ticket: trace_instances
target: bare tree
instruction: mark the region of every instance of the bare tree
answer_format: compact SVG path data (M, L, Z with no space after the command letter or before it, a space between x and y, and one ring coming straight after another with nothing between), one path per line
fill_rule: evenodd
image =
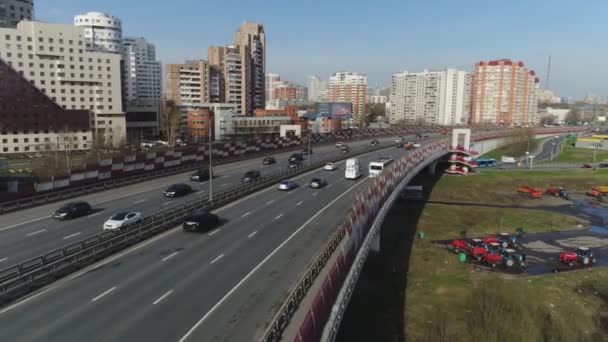
M168 100L165 104L161 119L162 119L162 125L165 138L170 145L173 146L175 142L179 129L181 112L179 108L173 100Z

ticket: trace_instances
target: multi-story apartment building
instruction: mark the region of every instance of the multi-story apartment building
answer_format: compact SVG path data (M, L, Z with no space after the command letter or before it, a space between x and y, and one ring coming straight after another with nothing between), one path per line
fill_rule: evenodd
M161 86L162 81L161 70L161 63L156 60L155 46L149 43L143 38L135 38L125 37L122 42L123 48L123 108L126 113L127 136L131 139L155 139L159 133L159 127L162 91Z
M274 100L305 100L307 97L307 89L299 85L287 82L282 82L279 86L274 89L271 97L271 101Z
M329 100L337 102L344 101L352 103L353 117L353 124L360 127L364 122L366 98L367 82L367 77L361 74L350 72L338 72L331 76L329 80Z
M327 82L323 80L317 75L313 75L308 77L308 98L311 102L315 102L326 101L328 98L328 87Z
M93 140L89 110L76 109L72 110L64 109L52 100L9 64L0 57L0 155L17 154L45 151L62 151L85 150L90 148Z
M34 7L33 0L0 0L0 27L16 27L18 23L22 20L33 20L34 16Z
M272 95L273 95L273 91L282 84L281 78L279 74L271 73L267 73L265 77L265 92L266 100L267 102L273 100Z
M536 124L538 120L538 80L534 71L526 69L523 62L516 62L509 60L496 60L477 63L472 77L471 100L471 113L470 122L475 123L488 123L514 125L523 125Z
M77 15L74 19L74 26L83 27L85 36L86 46L88 50L100 51L116 53L122 53L122 24L120 19L109 14L97 12L88 12L88 13Z
M389 118L391 124L402 123L412 124L417 123L446 125L461 124L466 121L468 105L467 73L460 70L449 69L442 71L425 71L418 73L403 72L393 75L391 98L391 106Z
M172 100L178 105L185 103L210 103L210 72L209 63L203 60L187 61L183 64L170 64L166 65L166 100Z
M210 89L212 101L217 102L236 104L238 114L251 115L255 109L264 108L266 99L265 72L265 34L262 24L244 22L236 33L234 45L219 47L211 47L207 50L211 76Z
M0 46L0 58L56 103L65 109L74 110L92 110L91 126L94 127L95 138L116 145L125 139L126 131L125 117L121 102L120 54L87 51L85 47L84 28L72 26L31 21L21 21L16 28L0 28L0 36L4 40Z

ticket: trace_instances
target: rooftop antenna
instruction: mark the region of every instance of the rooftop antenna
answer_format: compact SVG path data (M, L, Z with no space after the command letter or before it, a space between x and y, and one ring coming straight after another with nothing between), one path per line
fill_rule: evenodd
M548 90L550 89L550 80L551 62L551 57L549 54L547 69L545 85L545 89Z

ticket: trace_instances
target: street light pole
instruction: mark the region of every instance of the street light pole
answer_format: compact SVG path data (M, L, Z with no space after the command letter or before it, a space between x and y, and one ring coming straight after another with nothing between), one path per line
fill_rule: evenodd
M307 124L308 132L308 166L310 166L311 162L311 133L310 122L307 121L308 125Z
M213 202L213 177L214 175L212 167L212 137L211 122L212 122L211 118L211 114L209 112L208 117L208 122L207 126L208 130L208 134L209 154L209 201Z

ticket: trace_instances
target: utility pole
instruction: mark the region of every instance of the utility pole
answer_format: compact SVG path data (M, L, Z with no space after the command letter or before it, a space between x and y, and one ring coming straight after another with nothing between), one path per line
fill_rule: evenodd
M212 203L213 199L213 177L214 175L212 165L212 132L211 125L212 121L211 117L211 113L208 113L207 119L208 118L207 126L208 130L209 156L209 199Z
M311 162L311 131L310 124L307 120L308 126L307 124L308 132L308 166L310 166Z

